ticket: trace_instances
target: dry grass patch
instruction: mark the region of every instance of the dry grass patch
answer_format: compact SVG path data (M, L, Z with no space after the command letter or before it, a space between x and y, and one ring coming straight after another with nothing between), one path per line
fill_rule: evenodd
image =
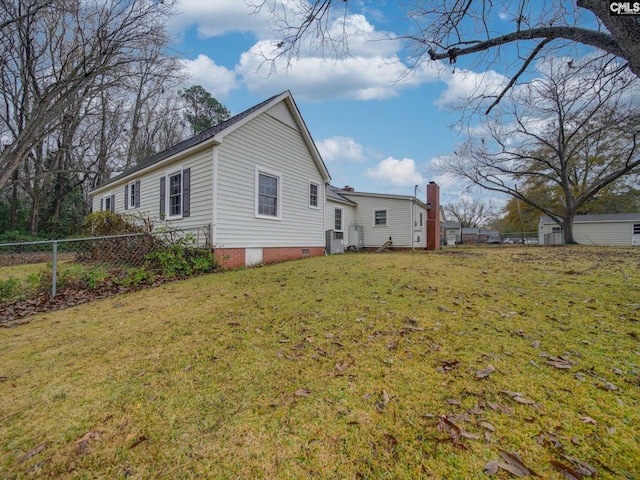
M549 248L446 250L438 253L348 254L204 276L37 317L30 324L0 331L0 477L26 478L32 475L68 478L480 478L495 468L500 479L510 476L506 469L528 468L546 478L562 478L573 473L586 476L590 467L602 478L637 478L639 474L640 384L640 251L631 249ZM523 465L507 462L500 452L517 453Z

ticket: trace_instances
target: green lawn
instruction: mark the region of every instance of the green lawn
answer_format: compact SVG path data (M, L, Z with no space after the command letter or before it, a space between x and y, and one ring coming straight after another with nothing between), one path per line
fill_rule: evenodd
M203 276L32 318L31 323L14 328L0 328L0 478L344 478L351 479L416 478L454 479L487 478L484 469L490 461L503 462L494 478L511 477L501 452L519 454L524 465L545 478L572 478L595 469L599 478L640 479L640 249L514 247L487 249L453 249L436 252L337 255Z

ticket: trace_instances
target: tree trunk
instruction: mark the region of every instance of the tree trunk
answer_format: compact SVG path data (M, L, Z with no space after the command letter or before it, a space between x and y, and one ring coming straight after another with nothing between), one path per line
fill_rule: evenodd
M562 226L563 227L564 241L565 245L573 245L578 243L574 240L573 231L573 221L575 217L575 213L571 214L564 215Z
M16 169L12 178L13 183L12 184L11 209L10 218L10 230L17 230L17 218L18 196L18 187L19 173Z

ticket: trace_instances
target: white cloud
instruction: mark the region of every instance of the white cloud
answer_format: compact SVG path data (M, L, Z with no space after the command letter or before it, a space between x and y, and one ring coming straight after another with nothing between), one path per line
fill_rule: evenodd
M504 86L508 83L508 78L492 70L484 72L475 72L467 70L455 70L457 71L442 78L448 86L436 101L436 105L453 108L468 104L471 99L486 96L495 96L499 94Z
M200 54L195 60L182 60L185 69L190 76L190 83L194 84L198 84L202 86L213 95L216 99L220 100L226 98L231 90L238 88L236 77L236 73L222 66L216 65L215 62L205 55Z
M407 67L395 56L351 56L343 59L331 60L320 57L302 57L287 64L285 59L279 60L272 64L265 63L265 59L273 55L274 42L259 42L248 52L242 54L236 70L250 90L261 95L269 95L276 91L291 89L299 99L311 101L319 101L331 99L378 100L397 97L402 89L415 86L425 81L435 81L438 73L433 70L430 76L425 71L417 75L408 75Z
M399 160L389 156L373 168L368 169L364 172L365 176L379 184L384 186L397 187L407 187L417 185L422 185L427 182L420 173L416 170L416 165L414 159L405 158Z
M300 43L298 55L290 61L285 58L273 60L278 52L267 5L259 15L254 15L251 7L241 0L181 0L176 9L179 13L171 26L176 36L183 34L186 29L196 24L200 38L222 36L231 32L252 33L259 40L246 52L242 53L235 71L249 90L261 96L268 96L290 88L300 100L321 101L330 99L379 100L397 97L402 90L438 80L437 62L429 62L412 72L400 59L398 54L403 46L392 32L379 31L361 13L335 18L329 28L330 37L337 40L345 39L348 43L348 54L337 58L331 58L331 49L323 50L304 42ZM278 2L281 18L295 18L298 0L285 0ZM202 69L206 72L210 69L203 64Z
M338 136L328 138L317 144L318 149L324 161L328 163L361 163L366 161L362 145L351 138Z
M249 32L254 34L259 38L265 38L270 32L268 20L265 14L255 15L250 7L242 0L180 0L176 8L178 15L174 16L173 21L170 27L174 34L179 35L187 28L193 25L197 25L197 30L200 37L205 38L220 36L230 32Z

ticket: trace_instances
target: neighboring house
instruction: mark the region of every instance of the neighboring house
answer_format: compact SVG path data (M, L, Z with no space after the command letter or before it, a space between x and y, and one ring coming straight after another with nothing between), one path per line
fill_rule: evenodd
M448 246L453 246L461 243L462 239L462 228L460 222L450 221L444 221L443 224L443 234L444 244Z
M360 237L361 247L368 249L379 248L388 241L392 242L389 248L398 249L427 249L427 222L430 205L412 196L358 192L351 187L337 188L329 185L327 188L325 214L325 229L334 231L335 237L343 239L345 249L350 247L358 249ZM436 184L428 184L427 189L437 188Z
M573 236L577 243L586 245L631 246L640 246L640 213L579 215L574 218L573 227ZM562 227L546 216L541 216L538 229L540 243L544 245L556 245L564 243Z
M230 267L258 264L324 254L325 239L325 194L330 176L290 93L285 91L195 136L151 157L91 192L93 211L103 210L144 215L155 220L161 225L183 229L208 226L207 246L212 247L223 264Z
M477 227L466 227L461 229L462 244L487 244L500 243L501 239L500 232L496 230L489 230Z

